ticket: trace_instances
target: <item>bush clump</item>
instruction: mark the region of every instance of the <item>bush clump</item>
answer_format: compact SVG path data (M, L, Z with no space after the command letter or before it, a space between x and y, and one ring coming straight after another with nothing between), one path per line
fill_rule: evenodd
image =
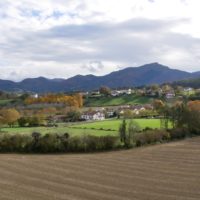
M99 136L101 137L86 135L88 136L74 137L70 138L69 141L68 151L75 152L85 152L100 151L111 150L115 148L116 148L118 139L118 137L110 136Z
M101 137L96 136L84 135L82 136L70 137L68 133L62 134L58 134L54 133L48 134L43 135L38 132L33 132L32 135L23 135L19 134L13 135L4 133L0 137L0 152L15 152L38 153L42 153L75 152L84 152L101 151L110 150L116 148L118 140L118 137L110 136L99 136Z

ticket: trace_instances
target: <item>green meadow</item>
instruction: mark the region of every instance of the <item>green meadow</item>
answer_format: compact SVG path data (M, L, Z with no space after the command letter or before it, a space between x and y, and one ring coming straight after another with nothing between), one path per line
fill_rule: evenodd
M73 128L90 129L102 129L106 130L110 129L113 130L118 131L118 129L122 121L121 119L117 119L113 120L109 120L99 121L87 123L77 124L69 127ZM158 119L134 119L135 123L136 121L142 130L143 129L147 127L152 128L160 128L160 120ZM129 121L128 119L127 122Z

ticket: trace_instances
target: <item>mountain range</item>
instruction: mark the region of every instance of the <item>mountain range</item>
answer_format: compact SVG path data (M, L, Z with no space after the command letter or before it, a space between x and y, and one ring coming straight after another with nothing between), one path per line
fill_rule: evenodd
M101 86L107 86L111 88L128 87L133 87L152 84L158 84L167 83L180 80L200 77L200 71L192 73L184 71L169 68L169 67L162 65L158 63L152 63L137 67L130 67L117 71L108 74L103 76L85 75L86 76L81 75L77 75L73 77L66 79L48 79L43 77L33 78L27 78L20 82L16 82L7 80L0 80L0 90L7 91L16 91L20 90L40 93L51 92L60 92L81 91L85 91L98 89Z

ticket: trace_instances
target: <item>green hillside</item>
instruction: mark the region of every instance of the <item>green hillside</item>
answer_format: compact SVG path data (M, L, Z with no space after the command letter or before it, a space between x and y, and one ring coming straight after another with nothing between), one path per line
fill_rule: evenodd
M131 105L138 104L144 104L151 103L153 100L153 98L146 97L144 96L129 95L125 95L123 96L115 97L109 96L111 97L103 97L89 98L85 99L84 105L90 107L107 106L114 106L127 104Z

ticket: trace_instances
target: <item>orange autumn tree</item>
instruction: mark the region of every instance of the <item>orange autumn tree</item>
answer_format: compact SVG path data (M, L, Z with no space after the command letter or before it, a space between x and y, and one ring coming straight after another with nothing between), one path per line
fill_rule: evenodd
M200 113L200 100L196 100L194 101L189 101L187 105L188 105L188 108L192 111L199 111Z
M76 94L71 96L62 94L49 94L42 96L38 98L28 97L25 101L25 103L29 105L32 104L49 103L47 104L56 103L62 103L66 105L71 107L75 107L79 108L83 106L83 99L81 94Z

